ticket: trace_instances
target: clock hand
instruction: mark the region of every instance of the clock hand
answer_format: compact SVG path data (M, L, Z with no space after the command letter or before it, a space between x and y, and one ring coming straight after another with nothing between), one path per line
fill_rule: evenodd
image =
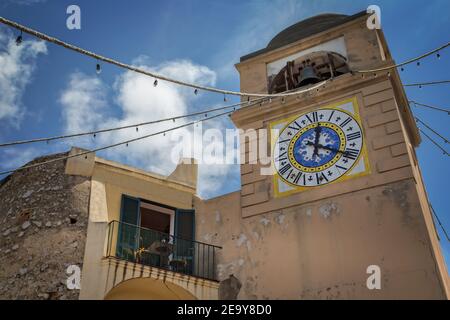
M341 149L336 149L331 147L320 145L322 144L318 144L317 147L320 148L328 150L346 155L348 154L348 152L340 150Z
M316 156L318 156L318 146L320 137L320 133L321 133L322 128L318 123L315 129L315 141L313 145L314 145L313 158Z

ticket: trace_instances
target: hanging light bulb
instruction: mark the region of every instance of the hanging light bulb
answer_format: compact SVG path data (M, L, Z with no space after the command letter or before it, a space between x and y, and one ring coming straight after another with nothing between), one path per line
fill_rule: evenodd
M441 57L440 53L438 52L436 56L437 56L438 59L442 58Z
M163 135L164 137L166 134L166 132L164 132Z
M100 74L102 70L101 71L101 66L98 62L96 65L96 73L99 74Z
M205 117L207 117L207 113L205 113Z
M389 77L391 77L391 72L388 72L387 75Z
M16 39L16 45L18 46L23 42L22 31L21 29L20 34Z
M126 143L126 147L130 146L129 145L129 143Z
M139 127L136 127L136 131L137 133L139 129L137 128Z
M227 100L226 95L224 95L224 97L223 101L226 102Z
M376 77L377 77L377 73L374 73L373 76Z
M419 89L422 89L422 85L419 85Z
M281 103L282 102L284 105L285 101L285 97L282 97Z
M156 78L153 84L155 88L158 84L158 80Z
M175 124L175 118L172 119Z
M195 95L199 94L198 93L198 89L195 89L194 92Z
M93 137L94 138L96 138L96 134L94 132Z
M269 103L272 103L272 98L269 98Z
M418 68L420 65L420 61L418 61L417 64Z

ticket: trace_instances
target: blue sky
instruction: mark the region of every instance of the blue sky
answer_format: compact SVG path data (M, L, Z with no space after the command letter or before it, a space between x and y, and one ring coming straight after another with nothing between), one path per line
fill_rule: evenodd
M364 10L371 4L380 5L382 13L382 27L395 60L399 62L418 55L449 41L450 20L445 13L450 12L450 2L445 0L425 1L318 1L256 1L187 1L126 1L4 0L0 5L0 15L101 54L187 80L234 90L239 90L239 76L233 65L241 56L264 47L273 36L284 28L300 20L324 12L351 14ZM157 93L148 92L149 79L137 77L112 66L104 64L100 76L95 73L96 61L52 45L39 43L26 34L22 48L13 48L8 41L17 35L17 31L0 25L0 57L10 54L14 68L4 72L0 88L0 142L53 135L82 130L129 123L197 110L220 103L223 97L202 92L197 96L183 89L160 85ZM417 151L429 198L446 228L450 230L450 205L448 201L450 173L449 160L425 138ZM129 133L65 142L31 145L0 150L0 170L9 169L23 164L38 155L68 150L71 144L89 148L130 137L133 133ZM165 159L170 156L159 147L149 140L124 149L101 153L102 156L161 173L168 173L172 168ZM203 183L202 196L211 197L240 189L238 166L215 166L200 168L200 173ZM432 57L423 60L420 68L409 65L401 75L404 83L448 79L450 67L450 49L442 52L440 61ZM448 85L406 89L409 98L423 103L450 108L450 91ZM414 113L446 137L450 137L449 117L445 114L425 109L413 108ZM82 30L67 30L66 25L66 7L71 4L78 4L81 8ZM450 245L439 230L446 260L450 262ZM208 126L233 127L228 119L214 121ZM6 94L8 88L14 88L14 94Z

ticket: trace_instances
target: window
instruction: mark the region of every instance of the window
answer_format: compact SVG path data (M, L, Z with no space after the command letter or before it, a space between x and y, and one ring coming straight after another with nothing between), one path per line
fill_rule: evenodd
M126 260L159 267L180 271L180 269L185 273L191 274L194 266L194 249L195 227L194 210L179 209L156 203L146 200L123 195L122 199L120 219L118 231L117 252L116 256Z

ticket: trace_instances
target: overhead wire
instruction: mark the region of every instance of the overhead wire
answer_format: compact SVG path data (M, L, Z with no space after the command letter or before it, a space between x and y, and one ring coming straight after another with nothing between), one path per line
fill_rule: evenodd
M38 31L30 28L0 16L0 22L4 24L8 25L21 31L32 35L40 39L50 42L68 49L93 58L98 61L102 61L128 70L155 78L155 86L158 84L157 79L184 86L190 87L194 89L220 93L226 95L233 95L247 97L279 97L292 96L311 91L321 87L326 84L328 80L323 81L305 89L293 92L277 93L273 94L253 93L236 91L220 89L215 87L206 86L187 82L165 76L115 60L84 49Z
M0 143L0 147L12 146L17 145L32 143L43 142L49 142L54 140L58 140L71 138L89 135L96 135L96 134L120 130L131 128L136 128L158 123L177 120L183 118L191 117L212 112L229 109L238 107L249 103L247 102L241 102L233 104L224 106L205 110L183 115L156 120L144 122L122 126L89 131L85 132L76 133L57 136L45 137L25 140L13 141L2 143ZM265 98L262 98L251 101L257 103L266 100Z
M416 106L423 107L432 109L438 111L444 112L450 115L450 110L448 109L441 108L425 104L417 102L413 100L410 100L409 103L413 103L415 107Z
M417 117L415 116L416 121L419 123L420 123L425 126L425 127L436 135L440 137L445 143L449 143L449 140L440 134L432 128L427 124Z
M447 232L438 216L435 211L433 207L430 202L430 207L432 212L441 228L445 236L450 243L450 238Z
M133 142L148 138L154 136L162 134L182 128L194 125L199 122L207 121L227 114L231 115L232 112L227 111L222 113L221 113L194 121L170 128L142 136L112 144L90 150L84 151L79 153L56 158L16 168L0 172L0 176L3 175L31 168L37 167L58 161L60 161L76 157L80 157L84 156L86 157L91 154L108 149L123 145L127 145Z
M310 87L293 92L277 93L271 94L255 93L227 90L214 87L201 85L187 82L165 76L139 68L87 50L71 44L28 27L0 16L0 22L41 39L55 44L79 53L110 64L155 78L155 86L157 85L158 79L176 84L190 87L195 89L195 94L197 94L198 90L202 90L219 93L226 95L234 95L248 97L279 97L292 96L317 89L326 84L328 80L326 80ZM374 69L362 70L352 70L352 73L371 73L388 70L406 65L419 60L435 53L438 53L438 57L440 57L439 52L450 46L450 42L447 43L439 47L417 57L398 64ZM99 65L97 62L97 71Z
M392 65L379 68L370 69L362 70L353 70L353 72L362 73L371 73L389 70L396 68L401 67L406 65L420 60L435 53L437 53L450 46L450 42L447 42L447 43L439 47L421 55L415 58L410 59L404 62Z
M450 83L450 80L441 80L439 81L433 81L427 82L415 83L405 84L402 86L407 87L419 87L433 85L441 84L445 84Z
M420 128L419 127L419 131L428 139L437 147L442 151L444 155L450 156L450 154L441 146L432 138L427 134Z

